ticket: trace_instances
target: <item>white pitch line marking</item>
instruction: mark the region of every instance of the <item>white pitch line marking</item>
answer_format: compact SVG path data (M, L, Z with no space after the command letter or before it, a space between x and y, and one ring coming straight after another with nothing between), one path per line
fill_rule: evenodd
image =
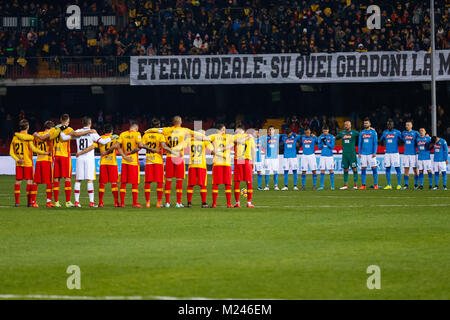
M59 295L52 295L30 294L26 295L14 294L0 294L0 299L48 299L55 300L59 299L64 300L146 300L150 299L163 300L216 300L219 298L193 297L183 297L161 296L156 295L138 296L81 296ZM259 298L251 299L246 299L224 298L223 300L260 300Z
M412 205L404 204L377 204L375 205L312 205L282 206L285 208L340 208L360 208L381 207L446 207L450 206L450 204L410 204ZM263 207L261 206L256 206L259 207Z

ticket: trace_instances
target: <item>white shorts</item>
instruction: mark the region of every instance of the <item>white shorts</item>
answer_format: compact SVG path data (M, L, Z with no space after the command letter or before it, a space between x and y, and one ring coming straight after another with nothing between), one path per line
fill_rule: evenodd
M93 159L81 158L77 158L76 163L76 180L94 180L96 179L95 170L95 162Z
M430 160L418 160L417 162L417 166L419 170L427 171L431 171L432 169L432 161Z
M332 156L320 156L319 167L320 170L334 170L335 168L334 157Z
M254 165L254 171L257 172L263 172L264 170L264 162L265 158L264 155L260 155L260 160L259 162L255 162Z
M263 162L255 162L254 166L255 172L262 172L263 170Z
M297 157L295 158L282 158L282 169L285 170L298 170L299 168L299 162Z
M437 162L433 162L433 170L435 173L438 172L440 173L448 171L447 170L447 165L445 161L441 161Z
M302 155L301 158L301 170L306 172L307 170L308 172L308 168L312 171L316 171L317 169L317 163L315 154L310 154L312 155Z
M402 155L402 166L405 168L416 168L417 166L417 155Z
M370 167L370 168L375 167L377 166L377 162L376 157L373 157L373 155L361 155L360 162L361 167L367 168Z
M266 158L264 160L264 170L267 174L269 172L278 174L279 166L279 160L278 158L274 159L270 159Z
M384 157L384 166L387 167L392 167L396 168L400 167L400 154L398 153L386 153Z

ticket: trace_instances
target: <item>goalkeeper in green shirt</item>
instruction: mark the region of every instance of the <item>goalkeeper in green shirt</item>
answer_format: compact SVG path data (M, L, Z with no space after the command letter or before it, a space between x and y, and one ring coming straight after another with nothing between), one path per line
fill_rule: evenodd
M352 130L352 126L350 121L345 121L344 126L344 130L338 133L335 140L342 139L343 152L342 157L342 167L344 170L344 186L339 189L344 190L348 189L349 168L351 167L353 171L354 185L353 189L357 189L358 176L357 169L357 165L356 146L358 141L359 135L359 131Z

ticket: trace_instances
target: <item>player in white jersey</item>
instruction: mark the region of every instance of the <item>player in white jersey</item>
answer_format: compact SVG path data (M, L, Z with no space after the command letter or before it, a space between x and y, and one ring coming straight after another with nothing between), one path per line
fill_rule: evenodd
M106 144L112 140L111 137L107 138L102 138L95 132L76 138L77 149L76 174L76 180L74 189L75 201L75 207L81 207L79 202L81 182L87 179L87 186L90 204L90 207L97 207L94 201L94 186L93 182L95 179L95 155L94 150L97 143ZM83 128L75 131L80 132L91 130L92 120L88 117L84 117L82 121Z

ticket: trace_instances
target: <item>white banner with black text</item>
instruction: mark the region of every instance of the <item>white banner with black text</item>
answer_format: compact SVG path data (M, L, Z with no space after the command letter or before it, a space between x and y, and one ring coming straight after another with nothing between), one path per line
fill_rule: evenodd
M242 84L265 83L315 83L338 82L377 82L408 81L431 81L431 54L424 52L403 51L397 52L336 53L332 54L320 53L307 55L293 54L235 55L181 56L130 56L131 64L130 85L182 85L205 84ZM435 63L436 77L437 81L450 80L450 50L438 50L435 54Z

